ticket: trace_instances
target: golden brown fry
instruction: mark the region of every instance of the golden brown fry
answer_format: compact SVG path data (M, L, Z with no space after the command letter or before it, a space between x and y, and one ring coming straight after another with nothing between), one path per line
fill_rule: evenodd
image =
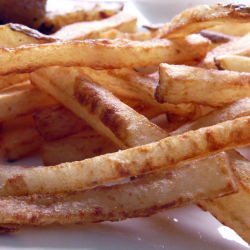
M183 37L189 34L198 32L203 29L209 28L226 22L231 23L232 26L235 23L245 23L249 22L250 16L249 6L242 4L230 4L226 5L220 4L213 4L211 5L199 5L185 10L176 16L164 27L159 29L158 33L158 37L167 38L172 38Z
M70 4L62 11L58 11L58 8L53 10L53 6L57 5L47 5L47 13L44 19L43 23L39 29L44 33L48 33L50 34L58 30L64 26L72 24L78 22L87 21L100 20L115 15L123 9L123 3L119 2L114 2L104 3L106 2L78 1L74 3L72 0Z
M250 204L250 162L239 156L238 155L238 159L233 159L232 162L235 174L238 178L239 184L239 192L231 195L220 198L205 200L198 203L203 209L209 211L213 215L223 224L230 227L234 230L245 240L250 244L250 226L248 218L249 218L250 214L249 208Z
M116 146L108 139L99 135L97 132L91 134L84 132L71 136L54 141L44 143L41 148L41 152L44 165L54 165L66 162L78 161L100 155L117 151L118 147Z
M67 136L77 133L83 130L94 133L94 130L89 127L86 122L85 122L73 113L67 109L57 104L52 106L45 107L38 110L33 113L33 116L35 123L36 128L41 136L48 141L60 139Z
M192 122L183 125L176 130L171 133L171 135L174 135L181 134L190 130L195 130L200 128L214 125L228 120L232 120L239 117L245 116L249 116L250 114L250 98L245 98L229 105L216 110Z
M111 68L134 67L153 66L165 61L174 62L183 57L170 41L162 39L158 39L146 41L134 41L123 39L108 40L102 39L97 40L72 41L35 45L30 45L18 47L14 49L10 49L0 48L0 59L1 63L0 68L0 74L16 73L21 72L29 72L42 67L55 65L66 66L85 66L104 69Z
M77 69L72 68L52 67L39 70L31 75L32 82L42 90L47 92L73 112L84 120L97 131L111 140L117 145L122 148L130 147L145 144L168 136L165 132L153 124L146 118L136 112L131 108L124 104L109 91L92 83L87 82L86 80L77 78ZM151 134L150 138L146 136L147 134Z
M241 56L235 55L226 55L224 56L220 56L215 58L215 63L218 69L229 70L243 72L249 72L250 74L250 58L248 57Z
M181 135L169 137L161 140L157 142L133 148L80 161L69 163L64 163L46 168L40 167L25 169L17 169L5 171L0 172L1 181L0 192L1 195L23 195L37 193L49 194L63 192L79 191L99 185L133 176L137 176L161 169L169 170L174 169L181 164L219 152L237 147L245 146L250 144L250 116L239 118L212 126L193 131L187 132Z
M18 88L14 87L0 93L0 121L3 121L16 116L18 115L22 115L30 113L34 111L39 108L55 104L55 100L50 97L46 94L40 91L29 84L22 86Z
M108 18L99 21L85 22L79 22L75 23L65 26L56 32L53 36L59 39L64 40L75 40L92 39L99 38L101 33L111 29L115 29L122 32L127 32L131 33L136 31L137 19L135 16L127 12L121 12Z
M181 206L189 202L200 199L218 197L236 191L236 186L225 154L222 153L203 160L197 161L179 168L167 173L161 172L139 178L131 182L105 187L98 187L94 189L83 192L68 194L61 194L50 196L37 195L21 197L2 197L0 200L0 223L6 223L25 224L42 225L56 223L63 224L122 220L132 217L136 217L149 216L165 208L171 208Z
M181 65L160 64L160 79L159 84L156 90L156 97L159 102L167 102L175 104L182 103L194 103L216 107L220 107L233 102L250 95L250 74L248 73L229 71L222 71L211 69L206 69Z
M208 52L206 56L201 65L202 66L208 68L216 68L216 66L214 60L216 58L220 56L229 55L235 55L250 56L250 33L248 33L248 34L240 38L236 38L235 40L219 46L212 50L213 51Z
M4 76L0 76L0 90L10 87L13 85L29 80L29 75L25 73L23 74L11 74Z

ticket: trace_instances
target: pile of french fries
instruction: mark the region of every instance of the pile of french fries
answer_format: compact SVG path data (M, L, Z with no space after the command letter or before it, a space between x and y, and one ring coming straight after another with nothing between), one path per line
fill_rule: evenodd
M215 4L198 6L185 10L164 25L148 27L146 31L137 31L136 17L123 11L118 11L112 16L102 20L76 22L65 26L49 36L18 24L0 25L0 119L2 126L1 154L6 161L15 161L39 151L45 166L31 167L2 165L0 173L0 222L2 230L8 231L23 225L39 225L113 221L142 216L149 216L163 209L195 203L212 214L224 224L232 228L250 244L250 163L247 157L247 147L250 143L250 7L243 5L227 5Z

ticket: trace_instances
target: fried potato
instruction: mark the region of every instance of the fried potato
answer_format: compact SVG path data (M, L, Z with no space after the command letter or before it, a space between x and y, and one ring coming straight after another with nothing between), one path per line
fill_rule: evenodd
M41 153L44 165L54 165L66 162L78 161L100 155L117 151L119 148L113 144L110 140L100 135L96 132L91 135L87 130L87 134L84 130L84 132L76 134L57 140L44 143L41 148Z
M19 24L9 23L10 24L2 25L0 27L0 47L7 48L12 48L17 47L22 45L33 44L40 44L53 42L57 41L57 39L50 36L47 36L35 30L23 25Z
M224 56L216 57L215 59L215 63L218 68L219 69L236 71L243 72L249 72L250 74L250 58L248 57L233 55L226 55Z
M59 66L84 66L107 69L111 68L134 67L153 66L166 61L174 62L178 58L182 57L175 47L170 41L157 39L148 41L133 41L124 39L110 40L100 39L98 40L70 41L36 45L31 45L21 46L14 49L10 49L0 48L0 59L1 63L0 68L0 74L16 73L21 72L30 72L36 69L46 66L58 65Z
M137 19L135 16L127 12L122 11L117 14L108 18L101 20L97 21L79 22L75 23L65 26L52 35L58 39L65 40L75 40L92 39L99 38L99 35L103 32L111 29L115 29L119 31L124 32L132 33L136 31Z
M53 99L46 94L38 90L29 84L25 85L15 89L14 86L5 91L0 93L0 121L4 121L11 118L21 115L27 114L33 112L37 109L43 107L54 104L56 103L54 99Z
M5 160L12 162L23 158L38 150L42 142L41 138L37 132L34 125L34 121L31 115L21 116L15 117L6 121L2 123L1 140L1 145L2 155Z
M199 32L201 33L200 34L204 37L208 39L213 43L218 44L220 44L235 40L236 38L236 37L228 35L227 35L223 33L207 30L203 30Z
M214 4L210 5L200 5L187 9L183 11L172 19L167 25L158 30L158 37L167 38L174 38L181 37L185 36L189 34L198 32L201 30L216 26L225 22L233 24L236 23L248 23L250 18L249 6L242 4L230 4L226 5L220 4Z
M190 130L195 130L200 128L214 125L228 120L232 120L239 117L245 116L249 116L250 114L250 98L245 98L229 105L213 111L210 113L192 122L185 124L177 129L170 134L173 135L181 134Z
M130 147L145 144L168 136L165 132L153 124L146 118L136 112L128 106L123 103L110 92L107 90L83 79L77 79L77 70L73 68L52 67L43 69L31 74L32 83L42 90L45 91L54 97L77 115L86 121L91 126L102 135L107 137L117 145L122 148ZM144 135L150 134L151 138Z
M147 117L151 117L152 115L164 113L172 113L177 114L183 116L187 116L191 117L195 111L196 107L192 104L181 104L177 105L169 104L161 104L156 101L154 97L154 93L159 79L158 75L147 75L138 73L131 69L107 70L96 70L89 68L79 68L79 75L83 74L86 78L107 89L120 98L127 104L137 110L140 110L140 105L144 110L144 107L148 108L148 113ZM132 103L129 101L132 99ZM134 106L134 101L136 102ZM146 114L145 112L142 113Z
M41 108L42 109L36 110L33 114L33 116L35 123L36 128L41 136L47 141L56 140L60 139L65 137L79 132L83 130L89 132L89 134L93 133L96 134L92 128L85 122L73 113L67 109L58 104L50 106Z
M248 35L243 36L225 44L223 44L213 49L212 51L208 52L206 56L201 64L202 67L209 68L217 68L215 64L214 59L220 56L229 55L235 55L250 56L250 33L246 34Z
M47 12L45 16L44 20L42 24L39 28L40 32L52 34L51 33L55 32L64 26L79 22L86 21L100 20L114 15L120 12L123 8L123 3L119 2L112 2L107 3L103 2L77 1L75 5L73 1L69 1L69 3L64 10L58 10L53 7L57 5L53 5L48 2L47 7Z
M228 160L224 153L222 153L184 166L169 172L161 172L142 177L130 182L106 187L100 187L82 192L69 194L65 193L52 196L37 195L21 197L1 197L0 202L0 223L7 223L41 225L57 223L61 224L110 221L117 221L132 217L139 217L151 215L165 208L171 208L181 206L192 201L207 198L212 198L220 196L236 191L237 188L233 179L230 167Z
M248 73L229 71L221 71L213 69L206 69L181 65L160 64L160 81L155 93L156 99L160 102L167 102L175 104L182 103L193 103L215 107L220 107L233 102L250 95L250 74Z
M198 203L203 209L209 211L213 215L223 224L230 227L234 230L245 240L250 244L250 226L248 218L249 218L250 214L249 208L250 204L250 162L241 157L237 159L232 160L232 164L234 169L235 175L237 176L239 183L239 192L234 194L219 198L205 200Z
M190 131L180 135L169 137L153 143L133 148L80 161L69 163L64 163L46 168L40 167L25 169L8 169L8 171L1 170L0 175L1 179L0 194L4 196L7 195L24 195L38 193L48 194L65 192L78 191L82 190L113 181L120 180L129 177L145 174L162 169L170 170L175 169L180 165L198 158L202 158L211 154L238 147L245 146L250 144L250 117L247 116L208 127L194 131Z
M18 84L25 81L29 80L29 74L23 73L25 74L11 74L4 76L0 76L0 90L10 87L13 85Z

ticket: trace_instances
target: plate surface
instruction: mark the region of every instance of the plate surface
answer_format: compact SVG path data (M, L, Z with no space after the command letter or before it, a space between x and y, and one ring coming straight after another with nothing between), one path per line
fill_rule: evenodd
M50 250L66 249L111 250L119 250L133 249L154 250L159 249L178 250L182 249L189 250L193 249L214 250L245 250L250 248L234 231L222 225L209 214L194 206L190 206L182 208L175 209L160 213L149 218L145 218L131 219L121 222L94 224L87 224L83 226L73 226L61 227L57 226L40 228L28 227L13 235L0 235L0 250L13 250L22 249L37 250L43 249ZM129 2L126 8L138 14L138 10L146 16L140 15L140 22L145 24L147 18L153 22L163 22L168 20L174 15L190 5L197 3L208 3L216 1L182 1L178 0L172 1L157 0L153 1L146 0L144 1ZM20 162L29 165L35 163L36 159L32 159L27 162ZM250 1L241 1L245 3Z

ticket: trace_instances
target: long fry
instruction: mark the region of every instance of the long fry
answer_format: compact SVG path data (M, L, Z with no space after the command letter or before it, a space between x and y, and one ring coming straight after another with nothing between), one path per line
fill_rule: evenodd
M1 63L0 68L0 74L16 73L21 72L30 72L41 67L57 65L64 66L86 66L96 68L104 68L140 67L152 65L152 66L157 65L162 62L174 62L182 56L176 49L173 43L167 40L162 39L145 41L134 41L123 39L110 40L100 39L98 40L70 41L36 45L30 45L22 46L12 49L0 48L0 59Z
M43 69L31 74L32 82L41 89L52 95L60 102L88 123L101 134L107 137L117 145L122 148L131 147L141 145L158 140L167 136L165 132L152 123L146 118L136 112L131 108L123 103L110 92L105 89L83 79L82 80L77 78L78 74L77 69L69 68L52 67ZM152 135L150 137L146 136L148 134Z
M112 221L121 220L132 217L149 216L165 208L171 208L184 205L186 203L200 199L218 197L232 192L236 190L236 186L233 180L227 158L224 153L223 153L201 160L166 173L162 172L142 177L131 182L107 187L98 187L88 191L70 194L61 194L53 196L45 196L37 195L22 197L2 197L0 200L0 223L6 223L25 224L42 225L56 223L64 224L73 223L98 222L107 220ZM214 185L210 185L213 181ZM189 181L192 177L192 182Z
M156 97L159 102L167 102L176 104L190 102L205 105L216 107L220 107L233 102L250 95L250 74L248 73L229 71L222 71L210 69L211 70L181 65L160 64L160 81L156 91Z
M155 170L164 169L172 169L180 164L218 152L236 147L244 146L250 144L250 117L247 116L194 131L187 132L181 135L169 137L161 140L157 142L133 148L72 163L66 163L46 168L40 167L36 168L1 171L0 176L1 181L0 192L1 195L20 195L36 193L50 193L67 192L81 190L102 184L132 176L135 176L148 173Z

